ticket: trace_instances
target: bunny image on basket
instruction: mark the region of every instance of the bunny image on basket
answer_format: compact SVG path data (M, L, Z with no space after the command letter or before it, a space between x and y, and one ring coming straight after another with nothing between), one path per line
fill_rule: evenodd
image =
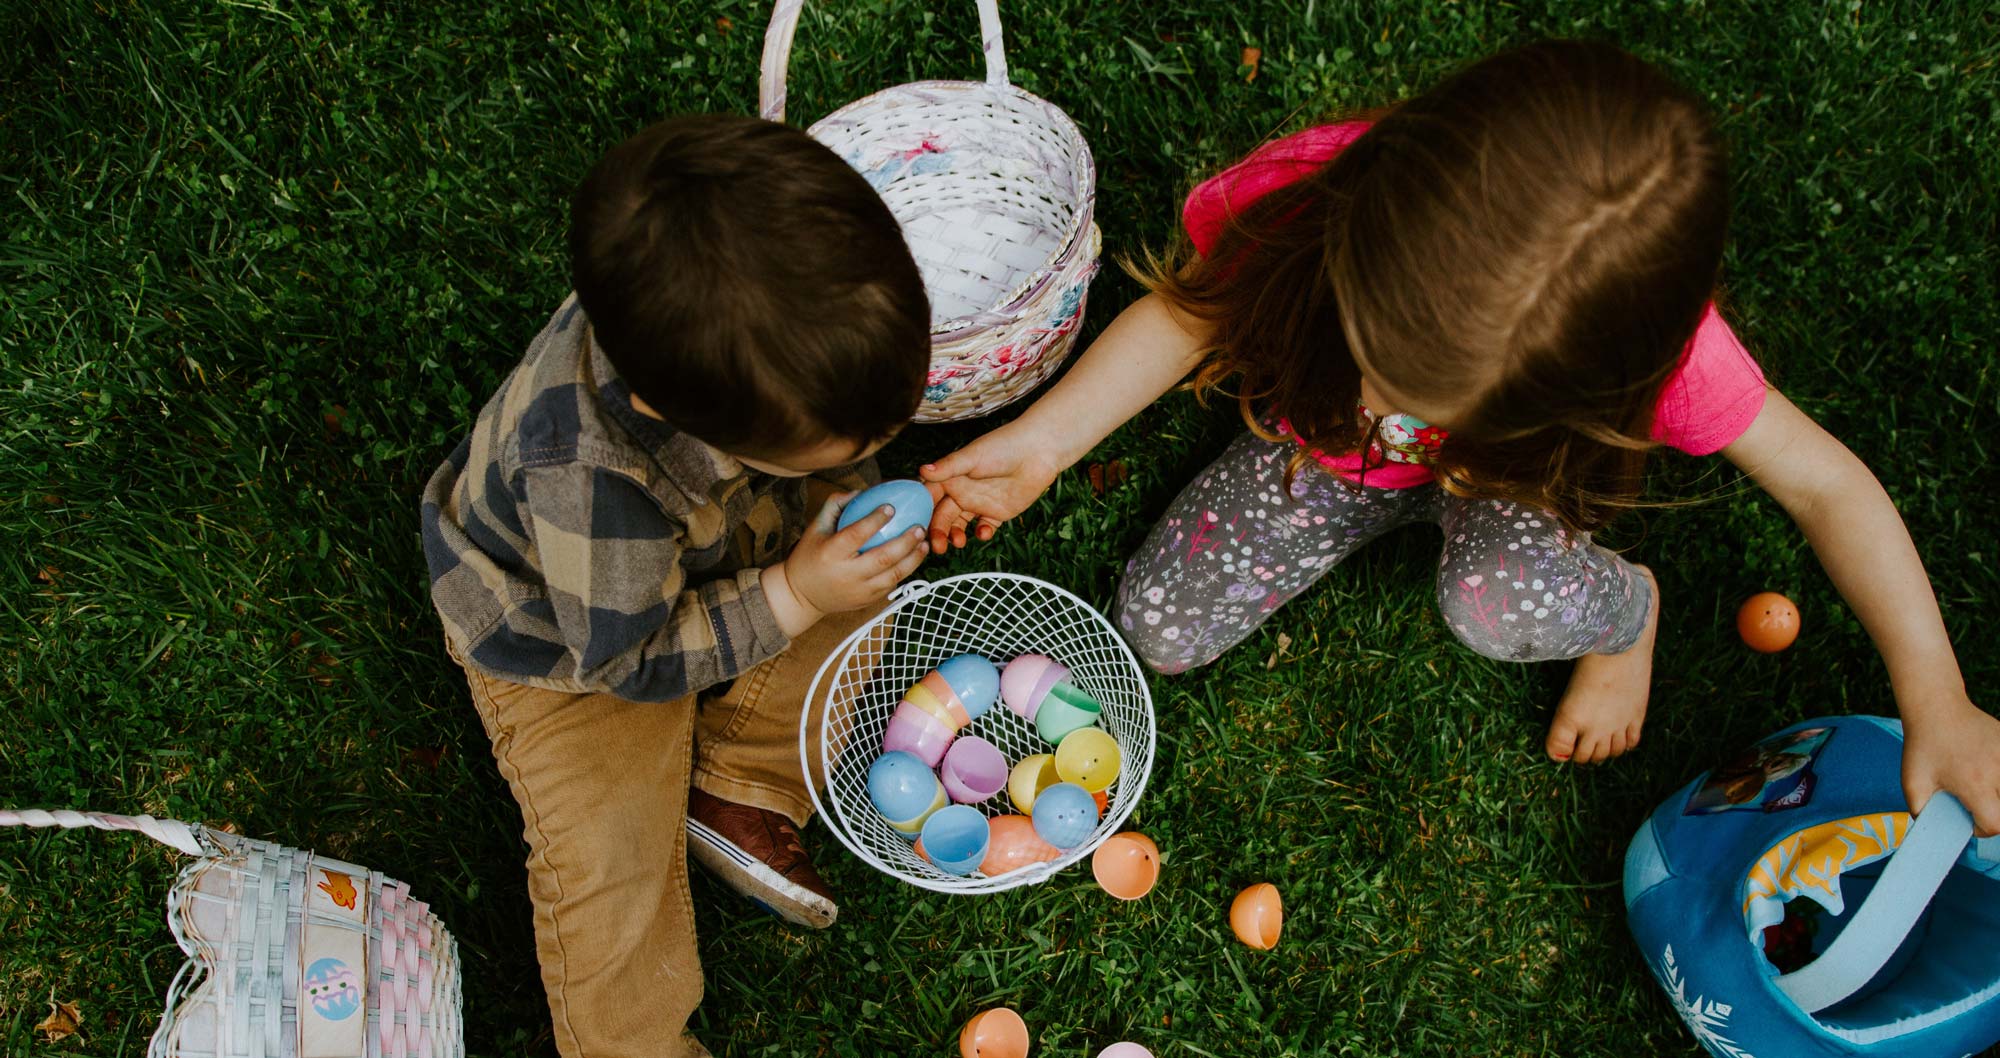
M167 926L187 959L168 986L164 1012L147 1048L148 1058L463 1058L460 968L455 941L425 903L412 898L405 884L351 863L202 826L141 816L0 808L0 825L136 831L192 857L168 892Z
M1010 84L996 0L977 0L987 72L985 82L925 81L895 87L847 104L806 130L862 172L896 217L923 276L932 309L932 358L924 400L914 418L918 422L953 421L987 414L1028 393L1055 372L1072 350L1085 309L1088 287L1098 268L1101 237L1093 219L1096 176L1092 154L1075 123L1059 108ZM760 114L773 121L785 120L787 68L803 0L779 0L766 35L760 87Z

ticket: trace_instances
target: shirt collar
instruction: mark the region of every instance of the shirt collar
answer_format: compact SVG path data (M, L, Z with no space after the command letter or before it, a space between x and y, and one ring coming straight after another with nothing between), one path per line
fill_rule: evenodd
M583 339L588 353L581 359L582 375L580 383L593 393L599 407L613 423L639 444L676 487L690 497L704 501L717 483L748 475L749 469L734 457L662 421L641 414L631 403L632 391L595 340L593 331L587 325Z

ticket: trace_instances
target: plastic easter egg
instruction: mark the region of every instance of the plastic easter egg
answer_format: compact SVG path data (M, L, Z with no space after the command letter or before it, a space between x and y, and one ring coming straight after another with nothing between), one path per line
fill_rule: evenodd
M1269 950L1275 947L1281 931L1283 916L1282 900L1276 887L1269 883L1259 883L1242 890L1233 901L1230 911L1231 928L1239 940L1247 946L1260 950Z
M1023 813L1031 813L1037 796L1044 790L1061 780L1056 770L1054 757L1050 754L1036 754L1025 757L1013 767L1007 786L1009 797L1016 808Z
M987 801L1007 785L1009 770L1004 754L998 747L985 739L975 736L966 736L956 740L947 751L942 762L940 774L945 789L953 801L965 804L975 804Z
M1026 1058L1029 1052L1030 1040L1027 1026L1019 1014L1006 1007L982 1011L967 1022L960 1035L961 1058Z
M1034 721L1038 732L1044 740L1058 745L1072 732L1095 725L1101 714L1101 706L1087 694L1067 683L1056 683L1041 701Z
M1072 731L1062 739L1055 755L1055 765L1061 781L1076 783L1093 794L1107 790L1118 777L1122 763L1122 753L1116 739L1102 729L1087 727Z
M971 718L976 720L984 715L1000 696L1000 671L987 658L974 654L962 654L946 660L935 670L949 685Z
M945 805L945 791L937 776L915 756L906 752L890 752L883 755L871 764L867 776L868 795L875 808L894 828L908 836L915 836L928 816Z
M1097 808L1100 818L1109 811L1109 796L1107 791L1098 791L1092 793L1093 801Z
M951 805L932 814L923 824L920 841L926 857L941 870L954 875L968 875L978 868L988 852L990 836L986 818L976 809L963 805Z
M1160 865L1157 847L1151 839L1137 832L1122 832L1109 838L1092 855L1092 870L1094 878L1107 893L1121 900L1136 900L1150 893L1158 880Z
M894 512L889 521L863 544L859 550L866 552L916 528L928 526L935 505L928 490L921 482L905 479L886 481L863 491L851 499L843 509L837 522L836 531L845 529L885 506L891 507Z
M972 719L947 685L933 672L904 692L902 701L916 704L956 731L970 723Z
M1122 1041L1113 1044L1100 1051L1097 1058L1155 1058L1151 1051L1139 1044L1127 1041Z
M1062 855L1061 851L1043 840L1036 834L1031 819L1018 815L992 817L989 821L990 836L988 852L979 869L986 877L994 877L1037 863L1053 861Z
M1035 801L1032 813L1034 829L1043 840L1060 849L1071 849L1083 844L1095 829L1099 820L1097 808L1090 794L1077 784L1060 782L1042 791Z
M901 702L885 728L883 746L885 752L901 751L912 754L928 768L937 767L955 735L954 729L913 703Z
M1740 608L1737 617L1737 627L1742 640L1752 649L1766 654L1784 650L1794 643L1800 631L1801 619L1795 604L1785 596L1771 591L1752 596Z
M1035 721L1041 703L1054 685L1068 680L1069 670L1046 656L1035 654L1020 655L1009 663L1000 675L1000 695L1009 709L1029 721Z

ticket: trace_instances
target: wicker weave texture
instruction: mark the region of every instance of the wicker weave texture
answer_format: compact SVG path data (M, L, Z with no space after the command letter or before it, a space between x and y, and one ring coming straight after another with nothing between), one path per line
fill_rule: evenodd
M980 573L906 585L891 608L849 637L816 674L811 701L824 692L829 704L818 726L807 716L800 727L803 759L831 762L824 775L815 775L814 796L824 820L842 844L870 865L916 886L943 892L992 892L1042 882L1087 855L1118 829L1143 795L1155 749L1154 715L1149 687L1138 662L1107 620L1075 595L1041 580L1012 574ZM865 790L867 769L881 752L884 731L904 692L947 658L964 653L980 654L1000 666L1026 652L1047 655L1071 669L1071 682L1097 700L1104 709L1099 725L1118 741L1124 762L1102 819L1090 838L1058 859L993 877L948 875L917 856L912 845L875 812ZM1010 765L1031 754L1054 752L1027 721L998 703L959 733L983 737L1000 748ZM1004 792L976 807L989 816L1015 812Z
M0 809L0 826L61 827L136 831L194 856L169 890L167 924L187 959L168 986L165 1011L148 1048L149 1058L463 1058L461 973L455 941L425 903L412 899L405 884L355 865L294 848L170 820L93 813ZM351 952L351 963L323 956L330 951Z
M898 86L849 103L807 130L850 162L877 190L900 223L932 302L932 362L917 422L947 421L983 415L1028 393L1055 371L1070 353L1083 315L1089 282L1097 272L1101 238L1093 221L1096 170L1089 148L1074 122L1057 107L1009 84L998 12L993 0L978 0L988 72L986 82L929 81ZM767 33L761 96L764 117L783 120L787 63L803 0L780 0Z

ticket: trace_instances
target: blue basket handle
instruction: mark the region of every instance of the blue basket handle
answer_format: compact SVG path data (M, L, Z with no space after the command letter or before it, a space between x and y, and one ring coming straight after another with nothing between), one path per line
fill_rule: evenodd
M1776 977L1774 985L1802 1010L1809 1014L1823 1010L1853 995L1884 967L1909 933L1973 838L1973 820L1958 799L1941 791L1933 795L1881 873L1873 889L1835 940L1810 963L1798 971Z
M759 115L768 120L783 121L785 117L787 72L793 40L804 0L778 0L766 33L760 72ZM1003 86L1009 83L1001 24L996 0L976 0L981 26L982 48L986 64L986 84Z

